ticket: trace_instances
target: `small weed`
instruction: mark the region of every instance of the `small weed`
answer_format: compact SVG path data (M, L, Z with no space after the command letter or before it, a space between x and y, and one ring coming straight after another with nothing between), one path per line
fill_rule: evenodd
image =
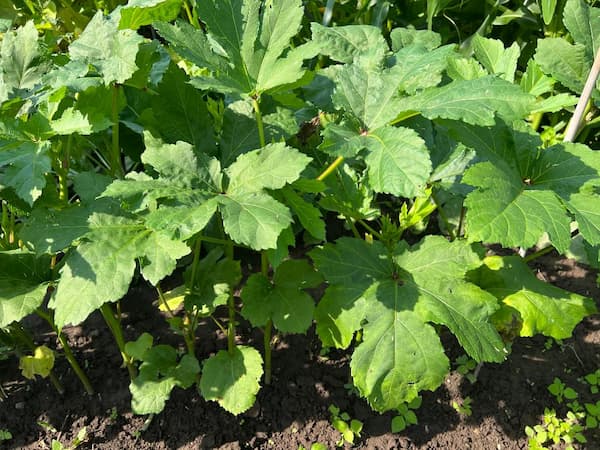
M555 444L559 444L562 440L566 445L565 450L574 450L573 443L586 443L587 441L582 433L584 427L579 424L579 420L585 415L582 413L576 413L569 411L565 420L557 417L555 410L546 408L544 412L543 420L543 424L532 427L527 426L524 431L529 438L528 442L529 450L542 450L548 448L543 445L549 442Z
M586 416L586 428L590 429L599 427L600 421L600 400L595 403L585 403L585 409L587 413Z
M589 385L591 394L596 394L599 392L600 386L600 369L599 369L594 372L589 374L584 377L585 382Z
M455 360L455 363L457 372L464 376L472 384L476 383L477 377L474 371L476 370L477 366L477 362L471 358L466 355L462 355Z
M12 439L13 436L12 436L11 432L6 429L0 429L0 442L5 441Z
M548 390L556 399L558 403L562 403L563 399L572 400L576 399L578 397L578 393L572 388L566 386L560 379L556 377L551 385L548 386Z
M117 420L118 416L118 412L116 407L112 407L108 412L110 413L109 415L109 419L114 422L115 421Z
M65 446L56 440L52 440L51 450L74 450L78 448L82 443L84 443L87 438L87 431L85 426L79 430L76 437L73 440L69 446Z
M318 443L314 443L310 446L309 450L327 450L327 446L321 443L320 443L316 442ZM305 446L300 445L298 448L298 450L307 450Z
M351 418L347 412L340 412L340 409L334 405L329 405L329 411L331 414L330 420L335 429L341 433L342 437L336 444L338 447L342 447L346 443L354 444L356 437L360 437L360 432L362 431L363 425L361 421Z
M392 433L398 433L402 431L411 425L417 424L418 420L415 411L421 406L422 402L422 398L419 396L410 402L402 404L398 410L398 415L393 418L391 424L391 429Z
M462 404L460 404L456 401L452 401L452 407L460 414L466 416L471 416L472 414L472 400L471 398L467 396L462 402Z

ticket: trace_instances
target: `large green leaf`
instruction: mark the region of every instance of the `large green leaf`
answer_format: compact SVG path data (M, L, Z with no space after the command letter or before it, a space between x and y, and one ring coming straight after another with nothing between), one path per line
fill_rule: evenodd
M89 232L85 235L89 242L83 242L69 256L61 272L61 278L58 284L55 296L51 299L49 306L55 310L55 319L59 328L69 323L77 324L83 321L91 313L105 303L117 301L126 294L139 258L143 276L154 285L175 269L177 259L189 253L189 249L184 243L172 240L145 227L132 219L104 214L93 214L89 220Z
M31 89L41 82L42 76L48 71L48 64L41 61L42 54L38 40L38 32L33 22L29 21L23 26L14 31L10 31L4 34L0 49L0 84L5 93L0 92L0 102L5 101L14 90Z
M51 169L51 160L49 154L51 144L47 141L40 142L21 142L11 146L7 149L2 147L2 142L0 142L0 167L7 166L0 174L0 182L5 185L12 187L17 195L31 205L40 197L46 184L46 180L45 176Z
M401 197L412 198L419 194L423 189L428 179L432 169L428 151L423 141L413 129L392 127L388 126L368 133L363 139L369 152L365 159L368 169L368 182L374 191L388 193Z
M136 60L139 45L143 42L144 38L131 29L118 30L119 13L114 13L110 16L105 17L102 11L98 11L78 38L69 47L69 51L72 61L81 61L91 65L101 74L104 84L122 83L129 79L137 69Z
M586 55L589 61L593 60L594 56L600 45L600 38L597 36L600 31L600 8L592 7L584 0L568 0L565 5L563 13L563 22L576 42L585 46Z
M484 125L493 125L495 115L509 121L525 118L533 107L534 97L508 81L492 76L485 77L469 80L454 81L442 87L429 88L422 93L402 100L400 111L415 111L430 119L442 118L458 120L473 124Z
M156 21L170 21L175 19L179 14L183 0L130 0L121 10L121 16L119 24L119 28L129 28L135 30L144 25L149 25Z
M445 325L454 333L469 355L479 361L501 361L505 356L504 344L490 321L497 308L497 301L492 296L465 279L466 271L479 267L481 251L477 251L465 241L449 242L441 237L431 236L409 249L407 244L401 243L392 255L378 242L370 244L358 239L341 238L337 242L311 252L315 265L330 285L316 310L317 330L325 345L347 346L356 330L363 328L363 339L354 352L351 365L355 385L377 411L394 409L416 397L419 390L438 388L448 370L448 362L438 337L428 322Z
M586 316L597 311L593 300L558 288L540 280L534 275L520 257L512 256L508 257L492 256L484 259L484 266L476 273L477 281L480 286L493 294L502 302L518 312L520 327L519 336L532 336L539 333L558 339L570 338L575 326Z
M328 56L336 61L344 63L351 63L357 56L372 55L377 58L381 59L388 50L387 44L382 35L381 31L378 27L367 25L352 25L333 27L326 27L314 22L311 23L312 41L318 45L320 53Z
M52 279L50 267L50 256L38 258L35 254L16 251L9 251L0 253L0 328L5 327L14 321L19 321L39 307L42 303L48 287L48 283Z
M305 71L302 67L303 60L313 57L317 51L315 44L309 43L290 49L290 40L299 31L303 14L302 4L300 0L275 0L267 2L255 2L240 0L209 0L198 3L197 8L208 31L208 38L203 32L193 30L190 26L180 23L173 25L162 23L157 24L158 31L172 44L175 51L199 67L205 67L219 76L196 76L191 83L200 88L238 95L247 94L260 94L295 82L301 78Z
M269 144L262 148L239 156L236 160L226 171L230 181L227 190L227 194L235 194L257 192L265 188L270 189L280 189L286 184L295 181L311 159L298 151L287 146L283 143L276 144Z
M272 283L262 274L253 274L248 280L241 294L243 302L242 314L256 327L265 326L268 320L272 320L275 327L282 332L291 333L304 333L312 324L314 301L303 289L316 287L322 283L322 279L305 260L288 260L278 266L273 277Z
M226 410L236 415L248 410L254 403L256 395L260 388L259 381L263 373L261 353L250 347L236 346L232 353L222 350L204 362L200 384L200 391L205 399L216 401Z
M490 74L495 74L512 83L514 81L514 77L517 66L517 62L520 55L519 45L515 42L509 47L505 49L502 41L498 40L485 38L476 34L473 40L473 48L475 56L478 60Z
M535 56L535 61L541 68L545 72L551 75L563 85L568 88L576 92L581 92L590 68L590 64L586 57L586 49L584 45L576 43L572 44L561 38L546 38L538 41L538 45Z

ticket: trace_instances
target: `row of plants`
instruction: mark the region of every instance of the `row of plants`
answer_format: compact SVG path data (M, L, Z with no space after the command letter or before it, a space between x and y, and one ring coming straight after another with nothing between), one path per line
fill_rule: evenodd
M476 363L504 361L515 338L540 334L557 339L568 338L577 323L597 310L592 300L539 281L526 263L553 249L597 266L600 240L600 156L590 148L596 138L598 90L592 85L591 100L581 95L594 60L600 12L583 0L520 2L511 9L502 2L359 2L361 6L297 0L132 0L127 4L76 10L85 26L70 29L66 19L47 21L43 13L4 32L0 50L0 195L2 202L0 269L0 345L19 354L24 376L46 375L62 390L52 371L54 350L36 345L23 320L32 313L41 316L55 331L68 360L89 394L94 390L61 332L65 326L82 324L96 310L105 318L131 379L132 409L137 414L160 413L174 388L194 389L235 415L252 407L261 382L271 384L271 344L275 333L304 333L314 324L324 348L352 349L351 369L354 386L376 411L402 411L424 391L438 388L451 367L439 337L448 330ZM151 329L127 343L121 327L120 300L141 278L151 285L172 331L181 336L181 348L155 343ZM455 8L480 13L481 25L457 46L454 31L433 31ZM209 317L228 335L227 348L209 356L197 352L197 327ZM265 333L262 350L238 343L236 327L242 319ZM490 34L520 21L535 23L509 46ZM571 122L576 138L567 135L567 124L579 99L585 114ZM178 270L183 284L164 291L162 281ZM515 250L505 257L485 253L489 245ZM327 286L318 303L306 290ZM250 274L244 273L242 261L257 261ZM290 258L291 248L302 248L304 257ZM18 7L10 24L22 19ZM408 16L422 30L403 22Z

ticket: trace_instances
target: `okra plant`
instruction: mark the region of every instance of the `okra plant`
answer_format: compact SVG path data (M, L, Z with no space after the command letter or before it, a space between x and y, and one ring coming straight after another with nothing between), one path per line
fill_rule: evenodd
M498 7L489 12L479 30L460 46L445 41L432 29L443 2L427 2L427 30L388 27L383 6L358 14L361 24L333 26L326 20L308 24L305 17L315 18L315 3L298 0L131 0L127 5L96 13L67 49L47 46L31 21L3 35L0 77L0 179L3 216L0 291L0 327L17 326L28 313L42 313L60 337L63 326L82 324L96 310L104 316L130 375L133 411L140 414L160 413L174 388L193 388L236 415L250 409L261 386L272 381L271 348L273 333L305 333L314 323L323 347L353 348L351 367L354 386L376 411L401 410L424 391L437 389L451 368L439 336L449 330L475 363L504 361L514 338L541 334L557 339L568 338L577 323L596 310L592 300L539 281L526 263L552 248L566 254L576 239L592 265L598 265L600 157L585 144L561 140L566 125L561 118L576 104L594 57L597 10L581 0L568 0L563 10L529 12L549 26L565 25L554 37L540 39L532 59L519 48L485 36ZM129 341L122 331L119 304L133 281L141 277L155 288L158 301L174 331L183 337L180 349L154 342L151 329ZM209 356L198 352L196 330L202 318L212 318L227 336L227 348ZM238 342L237 325L241 319L264 331L263 351ZM596 89L578 137L585 142L594 128ZM181 285L165 292L160 284L175 271L182 275ZM516 250L512 257L486 254L489 244ZM317 303L307 290L321 286L326 290ZM247 278L242 268L248 254L255 261ZM291 258L290 248L308 250L307 256Z

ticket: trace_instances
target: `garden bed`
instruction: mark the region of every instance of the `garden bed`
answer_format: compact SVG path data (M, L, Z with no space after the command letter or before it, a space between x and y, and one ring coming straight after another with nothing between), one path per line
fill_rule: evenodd
M340 436L330 423L328 407L333 404L365 424L355 448L374 449L527 449L525 427L539 424L545 408L556 408L559 415L565 413L547 389L556 376L579 392L581 402L593 400L581 378L600 366L600 317L594 315L584 320L576 329L572 339L545 345L544 337L520 338L514 343L512 353L504 364L485 364L473 385L454 370L439 390L423 393L423 405L416 411L419 423L398 434L390 433L391 413L380 415L371 411L366 402L351 394L347 387L349 382L349 358L346 353L333 351L327 357L319 356L320 345L312 329L305 335L281 336L273 351L273 384L262 387L254 408L236 418L214 403L204 401L195 390L175 390L164 411L151 419L131 414L127 372L124 368L116 372L112 369L120 364L120 356L100 315L96 313L81 325L65 330L78 358L83 361L97 392L93 397L86 396L65 360L57 360L55 371L67 389L63 397L51 388L47 380L23 381L14 359L0 362L1 381L8 398L0 406L0 428L10 431L14 438L0 445L4 449L45 449L54 438L67 445L85 425L88 439L80 448L109 449L145 449L248 448L293 449L319 442L333 449ZM145 330L152 330L159 343L181 344L151 305L152 294L142 286L131 290L122 305L136 314L125 313L124 326L127 339L134 339ZM600 291L596 284L596 274L568 260L549 255L535 261L538 276L560 287L600 300ZM199 356L204 358L227 345L225 336L208 321L200 327ZM260 348L262 334L242 325L239 333L246 342ZM40 322L33 322L38 338L54 346L56 337ZM452 406L453 401L461 404L466 397L472 398L472 416L460 415ZM449 334L442 334L453 362L462 353ZM600 433L587 433L586 449L600 449Z

